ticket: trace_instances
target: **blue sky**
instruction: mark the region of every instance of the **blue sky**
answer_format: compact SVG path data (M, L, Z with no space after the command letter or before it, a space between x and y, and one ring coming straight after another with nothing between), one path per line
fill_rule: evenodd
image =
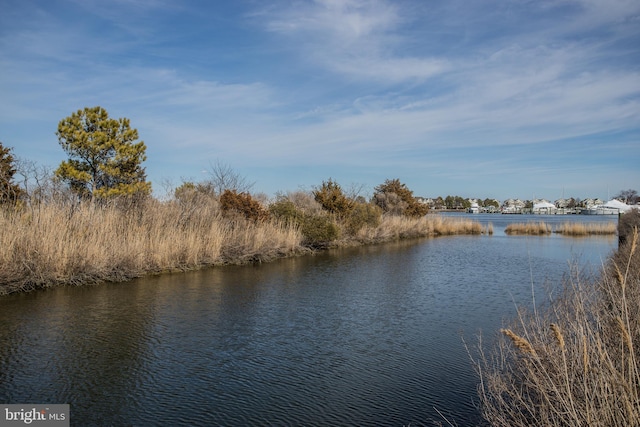
M66 158L55 136L58 122L78 109L100 105L113 117L128 117L147 146L146 172L157 193L162 193L162 181L205 180L211 163L223 162L255 184L252 191L269 194L312 188L331 178L346 187L362 185L367 193L387 179L400 178L416 195L511 198L605 197L630 188L640 191L640 3L636 0L400 0L234 1L161 0L0 0L0 140L20 157L54 168Z

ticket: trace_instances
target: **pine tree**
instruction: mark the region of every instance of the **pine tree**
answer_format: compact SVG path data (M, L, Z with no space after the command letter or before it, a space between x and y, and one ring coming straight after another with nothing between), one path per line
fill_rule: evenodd
M106 199L119 196L143 196L151 193L151 184L146 181L146 175L142 163L146 158L145 153L146 147L143 141L135 142L138 138L137 129L131 129L129 118L111 119L105 109L98 107L81 109L59 122L57 134L61 147L69 155L69 160L63 161L55 172L56 176L69 184L70 188L81 197L93 199Z
M19 199L22 194L20 187L13 182L13 178L16 172L15 165L15 159L11 153L11 149L3 146L2 142L0 142L0 204L14 203Z

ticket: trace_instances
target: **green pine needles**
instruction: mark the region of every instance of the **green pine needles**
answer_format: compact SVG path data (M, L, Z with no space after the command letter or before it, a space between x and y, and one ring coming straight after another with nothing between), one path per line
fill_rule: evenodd
M72 191L85 199L107 199L123 196L145 196L151 193L151 184L146 181L146 175L142 163L146 158L146 147L143 141L137 142L138 132L130 127L129 118L111 119L104 108L97 106L92 108L84 108L59 122L57 134L59 143L70 158L62 162L54 174L69 185Z

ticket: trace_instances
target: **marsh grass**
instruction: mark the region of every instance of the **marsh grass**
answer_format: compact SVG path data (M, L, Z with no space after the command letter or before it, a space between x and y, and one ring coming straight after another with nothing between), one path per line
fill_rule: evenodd
M541 221L539 222L515 223L509 224L506 226L505 231L506 234L531 235L543 235L550 234L552 231L551 226Z
M354 237L358 241L365 243L411 238L459 235L463 234L468 235L477 235L481 234L485 231L479 223L473 220L453 218L436 215L429 215L417 218L401 216L384 215L378 227L362 227Z
M565 283L561 294L550 302L547 308L533 313L520 310L516 320L502 331L495 348L487 353L480 342L479 357L474 363L481 382L478 389L483 417L492 426L640 426L640 372L638 348L640 337L640 254L638 250L638 233L636 228L631 242L625 245L611 258L598 279L585 279L575 268Z
M505 230L505 234L522 235L548 235L554 233L570 236L607 235L615 235L617 232L617 226L615 222L599 223L587 223L565 222L555 227L555 229L550 225L542 221L537 222L517 223L508 224Z
M75 205L51 203L21 212L0 211L0 266L0 294L67 284L75 285L108 281L122 281L145 274L198 268L203 266L266 260L300 251L301 236L297 228L274 222L253 222L240 219L230 220L222 216L216 205L182 206L178 203L162 203L152 200L137 208L125 210L115 207L84 203Z
M599 223L584 223L566 222L555 227L554 233L555 233L571 236L604 235L615 235L617 232L617 225L615 222Z

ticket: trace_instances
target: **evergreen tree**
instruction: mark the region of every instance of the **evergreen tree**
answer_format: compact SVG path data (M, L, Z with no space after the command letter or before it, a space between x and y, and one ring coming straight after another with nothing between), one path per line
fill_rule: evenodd
M428 213L428 206L424 204L419 203L415 198L412 191L403 183L397 178L392 180L387 180L382 184L374 188L374 202L383 209L383 213L400 214L412 217L419 217Z
M14 203L18 200L22 193L20 187L13 182L13 178L16 171L14 163L15 159L11 153L11 149L3 146L2 142L0 142L0 204Z
M63 161L55 172L56 176L69 184L71 189L82 197L104 199L120 196L143 196L151 193L151 184L146 181L146 175L142 163L146 158L145 153L146 147L143 141L135 142L138 138L137 129L131 129L128 118L111 119L105 109L98 106L78 111L61 121L58 126L57 136L60 144L69 157L68 161Z
M345 195L340 185L330 178L327 182L323 181L322 186L312 191L314 198L322 207L322 208L340 217L347 217L354 207L354 202Z

